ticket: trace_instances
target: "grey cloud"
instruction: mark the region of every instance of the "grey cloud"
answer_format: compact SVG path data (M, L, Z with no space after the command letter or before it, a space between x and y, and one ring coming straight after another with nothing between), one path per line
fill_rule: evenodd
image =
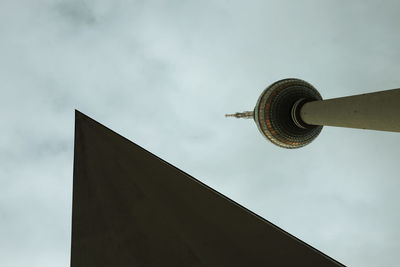
M223 115L228 112L251 110L264 87L276 80L287 77L300 77L314 84L325 98L355 94L398 87L399 36L397 32L399 3L392 1L355 1L343 3L328 1L204 1L44 1L20 1L2 1L0 11L0 95L0 113L2 136L0 140L0 213L1 223L0 266L67 266L69 261L73 136L73 110L77 108L182 169L349 266L391 266L398 262L397 226L400 220L396 207L399 183L397 165L399 147L397 134L325 127L314 143L300 150L288 151L275 147L262 138L252 121L226 119Z

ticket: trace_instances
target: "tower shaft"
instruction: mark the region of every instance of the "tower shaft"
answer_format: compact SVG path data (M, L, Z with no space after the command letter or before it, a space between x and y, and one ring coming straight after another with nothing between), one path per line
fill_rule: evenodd
M324 100L319 100L305 103L300 110L300 118L306 123L312 125L319 125L378 130L396 132L400 132L400 89L394 89L383 91L370 93Z

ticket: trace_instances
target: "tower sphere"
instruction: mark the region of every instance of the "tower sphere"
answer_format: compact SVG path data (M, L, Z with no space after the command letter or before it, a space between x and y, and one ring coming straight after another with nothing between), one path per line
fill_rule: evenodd
M266 88L260 96L254 110L254 119L261 133L273 143L281 147L288 148L298 148L306 145L313 141L318 136L322 129L321 125L310 125L303 122L300 116L300 110L304 103L323 99L315 88L310 84L302 80L293 78L279 80Z

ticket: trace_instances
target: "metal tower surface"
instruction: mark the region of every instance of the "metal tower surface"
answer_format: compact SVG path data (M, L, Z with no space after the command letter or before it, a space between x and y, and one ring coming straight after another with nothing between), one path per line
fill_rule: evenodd
M175 266L344 266L336 261L231 200L182 171L81 113L76 111L74 164L71 267Z

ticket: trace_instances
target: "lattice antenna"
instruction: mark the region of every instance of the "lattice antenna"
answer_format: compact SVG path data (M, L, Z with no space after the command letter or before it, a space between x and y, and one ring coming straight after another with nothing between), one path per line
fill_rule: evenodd
M253 119L254 114L253 111L247 111L243 112L239 112L232 114L225 114L225 117L234 117L238 118Z

